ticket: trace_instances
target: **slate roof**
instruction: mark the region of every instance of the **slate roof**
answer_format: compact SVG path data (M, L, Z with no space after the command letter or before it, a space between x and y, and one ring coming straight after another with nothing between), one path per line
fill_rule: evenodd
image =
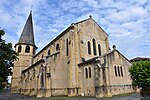
M95 62L95 59L103 57L107 55L111 54L116 51L117 52L121 55L123 56L121 57L123 57L129 62L130 62L125 56L120 53L117 49L114 49L100 56L97 56L90 59L86 60L85 61L78 64L78 66L84 65L84 64L92 62L92 63Z
M73 24L74 25L78 25L77 24L93 19L92 20L99 26L100 30L101 28L103 32L107 35L108 35L97 23L92 17L93 16L88 16L91 17L81 21L79 21L75 23L73 23L61 33L48 44L34 56L34 58L39 54L45 49L48 47L57 40L69 31L69 30L74 28Z
M34 37L33 25L32 20L32 12L30 12L29 16L26 22L21 35L19 41L16 45L21 44L33 45L34 46L37 48L35 44Z
M150 61L150 58L141 57L137 57L132 59L131 58L130 62L143 61L148 60L146 61Z

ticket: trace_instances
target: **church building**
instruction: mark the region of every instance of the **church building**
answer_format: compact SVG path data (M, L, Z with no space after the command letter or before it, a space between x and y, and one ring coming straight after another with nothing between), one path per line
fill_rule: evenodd
M19 40L15 45L15 49L18 54L18 58L14 63L13 74L12 78L11 91L13 93L20 93L24 95L34 96L39 97L64 96L83 96L106 97L110 97L114 95L128 93L133 92L132 82L129 75L128 69L131 65L128 59L117 50L115 44L112 50L110 49L108 37L107 33L99 26L91 16L87 19L74 23L73 23L68 27L54 39L47 44L42 50L36 53L37 46L35 45L32 18L32 12L30 12L29 16L26 22Z

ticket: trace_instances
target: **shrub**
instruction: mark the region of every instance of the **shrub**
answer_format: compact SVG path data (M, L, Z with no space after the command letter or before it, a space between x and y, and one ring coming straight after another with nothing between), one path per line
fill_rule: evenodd
M130 68L129 69L130 74L132 81L133 86L136 86L144 88L150 88L150 61L140 61L138 62L134 62Z

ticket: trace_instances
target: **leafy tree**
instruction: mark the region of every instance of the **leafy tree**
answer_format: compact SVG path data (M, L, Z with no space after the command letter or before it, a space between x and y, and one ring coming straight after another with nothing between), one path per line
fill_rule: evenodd
M144 88L150 88L150 61L141 61L137 62L134 62L130 68L129 69L130 74L132 79L132 83L135 87L136 86Z
M13 50L12 45L11 43L6 43L5 40L2 39L2 37L5 33L4 30L0 29L0 89L1 89L3 88L5 84L3 83L5 83L9 80L8 79L7 80L8 76L12 74L11 69L11 67L13 66L13 62L16 58L17 60L17 53Z

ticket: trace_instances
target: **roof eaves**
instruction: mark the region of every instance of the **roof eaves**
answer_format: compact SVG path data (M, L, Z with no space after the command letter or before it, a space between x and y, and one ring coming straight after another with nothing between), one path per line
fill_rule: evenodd
M21 72L24 73L30 69L34 67L38 64L45 61L43 59L42 60L41 58L40 60L30 66Z

